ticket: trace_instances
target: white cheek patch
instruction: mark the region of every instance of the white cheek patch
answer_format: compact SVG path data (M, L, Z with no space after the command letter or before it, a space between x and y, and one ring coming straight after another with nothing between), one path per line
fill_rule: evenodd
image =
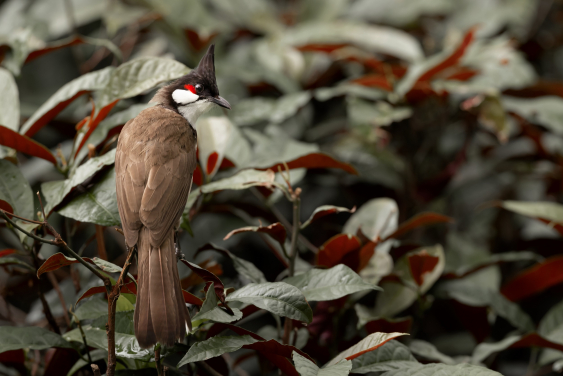
M172 93L172 97L175 102L179 104L184 105L194 102L199 98L199 96L187 90L177 89Z

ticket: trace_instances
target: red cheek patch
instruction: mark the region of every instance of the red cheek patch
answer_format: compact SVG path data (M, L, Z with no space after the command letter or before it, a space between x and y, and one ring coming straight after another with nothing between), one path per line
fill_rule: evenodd
M196 94L196 91L194 86L192 85L186 84L188 85L184 85L184 87L187 91L188 90L194 94Z

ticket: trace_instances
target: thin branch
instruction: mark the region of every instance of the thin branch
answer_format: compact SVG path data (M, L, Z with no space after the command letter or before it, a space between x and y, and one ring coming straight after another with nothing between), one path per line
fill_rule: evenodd
M161 346L158 342L155 346L154 351L155 357L155 361L157 372L158 375L161 376L163 375L163 373L161 361L160 356Z
M71 313L78 328L81 334L84 345L86 349L89 364L92 364L92 361L90 353L85 334L81 325L80 321L71 308L70 313Z
M135 246L128 249L128 254L124 265L120 275L110 294L108 294L108 321L106 325L106 333L108 341L108 364L106 376L114 376L115 372L116 362L115 335L115 317L117 300L119 299L121 289L124 284L124 280L131 265L132 257L136 250Z

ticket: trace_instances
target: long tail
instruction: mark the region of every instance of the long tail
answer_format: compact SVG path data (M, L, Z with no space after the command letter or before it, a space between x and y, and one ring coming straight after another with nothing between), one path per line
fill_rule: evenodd
M140 346L144 348L150 348L158 342L171 347L178 340L182 341L186 333L186 325L191 324L189 314L183 298L178 272L172 230L159 249L150 245L149 236L149 231L143 227L140 233L137 245L138 251L138 291L134 318L135 334Z

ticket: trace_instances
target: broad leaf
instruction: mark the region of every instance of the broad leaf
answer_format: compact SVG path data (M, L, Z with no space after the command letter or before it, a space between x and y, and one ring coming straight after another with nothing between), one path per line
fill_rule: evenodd
M352 362L348 360L344 360L334 365L323 368L322 369L305 357L301 356L298 352L293 352L292 356L295 366L297 370L301 376L344 376L349 374L352 367Z
M243 346L257 342L257 340L248 335L242 336L216 336L203 341L197 342L191 347L186 354L177 365L178 368L186 364L206 360L220 355L238 350Z
M90 357L92 361L92 362L96 362L100 360L107 359L108 355L107 351L99 349L94 350L90 351ZM88 359L79 359L72 367L69 371L68 370L67 376L72 376L82 368L88 365L89 365L89 363Z
M115 172L113 168L104 175L104 177L97 183L87 192L77 197L57 212L63 216L72 218L81 222L89 222L104 226L115 226L121 223L117 205L115 186Z
M381 290L377 286L367 283L357 274L345 265L341 264L325 270L319 269L312 269L306 273L285 279L284 282L294 286L300 289L308 301L327 301L336 299L359 291L370 290Z
M330 361L324 367L336 364L343 360L343 359L352 360L364 354L374 350L378 348L387 342L391 340L400 336L409 335L405 333L374 333L369 335L360 341L355 345L342 352Z
M148 361L151 356L151 351L140 347L134 335L115 332L115 337L116 355L119 357ZM85 334L88 345L99 349L103 349L107 351L108 347L106 330L94 327L90 325L84 325L82 328ZM78 328L65 333L62 337L68 341L83 343L82 336Z
M13 257L3 257L1 258L0 259L0 265L18 265L23 267L33 272L35 271L35 268L27 263L17 258Z
M1 159L0 162L0 176L3 176L0 180L0 199L7 202L14 210L14 214L30 219L35 219L33 194L29 184L20 171L17 166L6 160Z
M396 238L401 236L419 227L429 225L440 223L445 223L452 222L452 218L440 214L429 212L423 212L425 213L420 213L414 216L405 222L401 223L397 229L392 234L388 235L387 239L392 238Z
M46 200L45 210L47 214L60 203L71 191L94 175L105 167L113 164L115 160L115 148L109 152L99 157L92 158L82 165L78 167L70 179L43 183L41 187L42 192Z
M72 348L71 344L69 343L59 335L43 328L35 327L22 327L0 326L0 337L2 340L0 343L0 353L11 350L22 349L44 350L52 347L67 348Z
M19 127L20 115L20 109L18 89L15 81L13 77L6 69L0 68L0 91L2 95L0 98L0 124L14 131L17 131Z
M107 315L108 310L108 306L107 301L101 298L96 297L84 302L76 309L75 314L79 320L96 319L104 315Z
M373 199L365 203L350 217L344 226L343 231L345 233L356 235L360 231L370 239L374 241L386 238L395 232L398 227L398 207L395 201L389 198L381 198L379 199ZM390 245L385 247L387 250Z
M301 226L302 230L315 221L327 215L335 213L345 212L354 213L356 209L354 207L351 209L329 205L324 205L315 209L311 215Z
M409 348L413 353L428 360L442 362L440 363L448 364L452 365L456 363L454 359L442 353L432 344L428 342L421 340L415 339L410 342Z
M560 351L563 351L563 344L551 341L543 337L536 333L529 333L523 336L515 335L508 336L504 339L495 343L481 343L475 348L472 357L472 362L477 363L482 362L490 355L497 352L502 351L508 348L520 348L539 347L548 348Z
M563 205L552 202L532 202L510 201L503 201L501 205L506 209L522 215L533 217L551 225L559 226L563 225Z
M421 365L417 367L401 369L386 372L381 376L439 376L443 375L454 376L501 376L501 374L497 372L483 367L467 364L450 365L440 364L429 364L425 365Z
M228 295L227 301L239 301L245 303L249 303L278 315L308 323L312 322L312 311L303 294L299 289L284 282L276 282L274 283L263 283L259 284L251 283L238 290Z
M24 134L29 137L31 137L73 101L82 95L93 91L103 89L110 81L110 77L115 67L108 67L97 71L88 73L66 84L62 87L44 103L40 107L24 124L20 129L20 133Z
M524 251L517 251L513 252L509 252L499 253L491 255L485 259L476 262L472 264L465 263L457 268L447 271L448 265L446 265L446 273L444 274L444 278L461 278L493 265L507 263L507 262L530 261L540 262L544 260L544 258L536 253Z
M563 302L560 302L551 308L544 316L541 320L538 327L538 334L547 339L551 341L563 344Z
M197 250L196 254L202 251L207 250L215 250L223 254L231 259L234 267L237 272L242 276L248 278L251 282L258 283L268 282L267 281L262 271L260 270L252 263L236 256L226 249L219 247L212 243L208 243L202 247Z
M192 323L193 327L197 327L199 323L196 322L206 320L228 323L238 320L242 318L242 312L236 308L232 309L233 314L228 314L225 310L218 306L218 301L217 297L215 293L214 285L212 282L208 289L206 294L206 298L198 313L192 318Z
M411 353L408 347L397 341L391 340L380 347L372 351L358 357L352 360L352 373L358 373L363 374L371 372L377 372L414 367L420 364Z
M504 96L502 99L502 103L505 109L515 113L523 117L532 123L542 125L558 135L563 135L563 98L555 96L543 96L536 98L519 98ZM527 204L523 202L520 204Z
M196 264L191 263L184 259L180 260L202 279L207 283L212 283L215 292L217 297L222 303L226 305L225 300L225 295L224 286L220 279L216 275L209 271L203 268ZM226 307L229 311L231 309L226 306Z

